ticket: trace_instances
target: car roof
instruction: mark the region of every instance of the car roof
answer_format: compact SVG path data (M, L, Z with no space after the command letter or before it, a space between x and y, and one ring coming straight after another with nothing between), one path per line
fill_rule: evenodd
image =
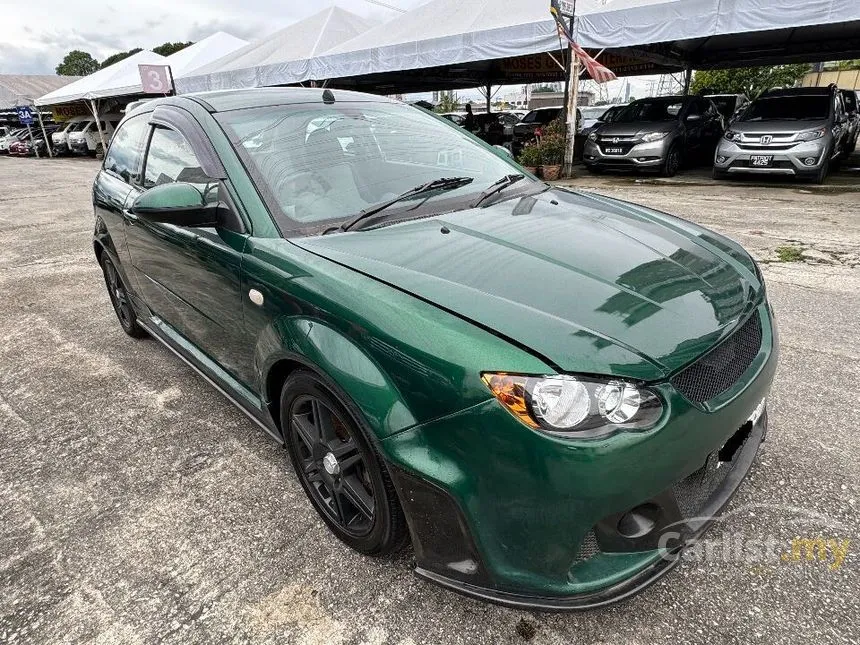
M804 87L802 88L790 88L769 90L762 94L760 98L773 98L780 97L803 96L829 96L833 90L829 87Z
M178 100L189 100L197 102L211 112L222 112L240 109L295 104L323 103L324 95L329 91L336 101L391 103L399 102L382 96L337 89L309 88L250 88L248 89L224 90L187 94L151 101L145 105L154 107L159 104L174 104Z

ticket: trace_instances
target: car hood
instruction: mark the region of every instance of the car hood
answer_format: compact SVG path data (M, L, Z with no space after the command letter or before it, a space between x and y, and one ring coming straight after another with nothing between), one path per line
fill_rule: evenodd
M679 121L667 121L665 122L640 122L618 123L609 123L601 125L598 132L601 136L613 136L629 138L644 136L646 134L656 132L662 132L669 133L675 130L679 126Z
M511 199L485 208L466 210L371 230L290 240L308 251L375 278L447 310L532 351L554 367L564 371L612 375L648 381L661 379L694 359L731 332L759 298L760 287L750 258L734 243L684 221L621 202L559 190L536 196ZM487 369L505 370L505 365L487 365Z
M735 121L728 128L734 131L748 134L792 134L803 131L829 127L829 122L825 119L821 120L776 120L754 121Z

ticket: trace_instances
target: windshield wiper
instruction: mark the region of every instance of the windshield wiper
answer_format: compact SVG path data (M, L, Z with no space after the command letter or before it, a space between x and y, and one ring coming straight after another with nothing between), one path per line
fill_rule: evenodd
M526 178L521 174L510 174L503 177L489 186L479 197L472 206L472 208L476 208L487 199L493 195L498 193L512 185Z
M340 226L327 229L323 234L337 230L345 232L351 229L364 220L400 202L425 193L457 189L473 182L474 177L462 177L440 178L415 187L393 198L376 205L364 209L352 218Z

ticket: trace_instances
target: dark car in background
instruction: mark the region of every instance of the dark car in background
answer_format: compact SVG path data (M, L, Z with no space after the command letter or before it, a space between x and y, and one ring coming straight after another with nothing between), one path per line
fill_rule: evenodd
M513 132L516 125L519 121L518 117L512 113L504 112L493 112L489 113L474 114L474 125L471 132L483 140L491 145L498 145L510 148L513 140ZM465 126L465 123L459 125Z
M724 130L724 118L711 100L697 96L670 96L636 100L619 112L611 123L606 123L596 128L588 135L583 154L583 161L589 171L597 173L607 170L645 170L656 171L665 176L673 176L684 162L711 157L715 146Z
M516 157L520 153L527 143L534 139L537 131L541 129L556 119L563 114L564 108L560 107L548 107L535 109L529 112L520 122L515 125L513 129L512 152Z
M849 120L840 91L832 86L826 87L783 89L768 91L752 102L730 126L716 150L713 169L714 179L725 179L731 174L750 174L791 176L819 183L824 183L832 164L847 156Z
M851 154L856 149L858 138L860 135L860 108L858 108L858 93L854 90L842 89L841 92L846 113L848 117L848 133L846 139L845 148L846 154Z

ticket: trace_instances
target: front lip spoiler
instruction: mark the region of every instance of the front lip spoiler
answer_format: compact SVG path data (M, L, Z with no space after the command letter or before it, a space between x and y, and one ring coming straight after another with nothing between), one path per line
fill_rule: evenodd
M658 560L624 581L598 591L572 596L549 597L524 595L482 587L446 577L418 567L414 570L417 575L463 595L512 608L553 612L589 610L620 602L641 592L672 570L681 560L682 552L697 541L714 523L714 518L690 523L691 529L683 541ZM748 439L738 455L736 464L699 514L700 518L718 516L732 498L749 471L767 432L767 410L752 429Z

